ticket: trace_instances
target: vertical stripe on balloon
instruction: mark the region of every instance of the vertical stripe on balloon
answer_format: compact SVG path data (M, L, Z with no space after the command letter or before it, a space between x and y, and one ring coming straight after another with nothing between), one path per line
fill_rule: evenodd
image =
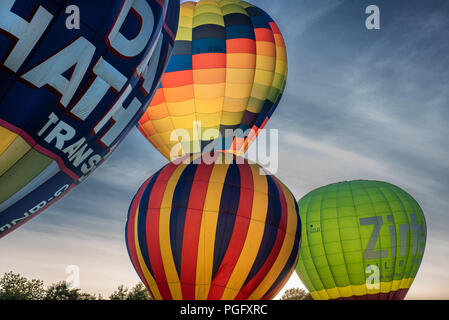
M279 224L275 242L269 255L264 265L259 272L264 275L263 279L249 297L249 299L253 299L256 297L263 297L271 285L271 280L277 278L282 268L286 263L289 255L293 247L294 241L294 231L297 227L297 219L295 215L292 215L292 210L296 211L291 197L287 198L283 186L278 182L277 178L271 176L267 176L267 179L271 179L276 186L279 193L279 199L281 207L281 218Z
M274 243L276 239L277 231L282 213L281 211L282 209L280 203L276 200L279 196L276 186L270 178L266 176L268 188L268 204L265 221L264 227L264 231L262 241L258 251L257 256L252 267L250 272L244 283L244 287L249 283L260 270L270 253L272 249ZM251 289L248 293L248 297L252 291ZM241 292L246 294L246 290Z
M251 212L250 223L246 239L239 258L234 269L227 286L222 296L222 299L231 300L235 298L249 273L254 262L258 251L253 248L260 248L265 227L265 222L268 205L268 201L267 197L268 187L266 176L259 173L259 168L255 166L251 166L254 189L252 202L253 206Z
M138 204L136 212L136 222L135 226L138 237L138 241L140 248L144 261L146 267L153 278L154 276L151 263L148 255L148 251L146 235L146 223L145 223L148 210L148 201L142 201L143 199L147 199L160 173L160 171L150 179L147 186L143 191L142 195L138 198Z
M300 240L299 242L301 229L299 220L297 217L297 205L289 190L280 182L276 179L274 179L276 183L284 195L287 203L287 228L281 251L275 263L270 271L274 274L270 275L266 277L275 280L266 284L262 283L259 287L264 288L260 291L267 291L262 295L265 299L269 299L273 298L273 295L277 293L279 289L283 287L283 281L288 280L296 265L299 250Z
M193 192L190 193L186 214L184 227L182 244L181 267L180 278L182 285L182 293L183 299L190 300L195 300L195 292L196 272L198 260L198 250L201 226L204 205L210 176L214 165L206 165L204 166L198 166L192 184L192 188Z
M236 219L236 214L238 209L240 196L240 186L241 182L240 173L237 164L230 164L228 168L226 177L224 181L223 191L222 192L219 210L220 214L218 217L216 231L215 243L212 278L214 279L218 271L224 256L225 256L232 234Z
M170 221L170 239L172 247L172 253L178 275L181 275L181 261L183 245L183 238L185 227L185 222L190 194L192 190L192 183L198 166L194 164L190 164L185 166L183 171L179 179L176 183L176 185L171 206Z
M125 230L126 244L127 250L134 267L140 278L150 292L151 295L154 296L147 281L145 281L145 276L140 265L137 255L136 249L137 241L135 241L135 235L137 212L139 204L140 198L153 177L152 175L139 189L138 192L134 197L131 205L128 212L127 223L126 221Z
M159 229L160 207L166 186L171 175L176 168L174 164L169 164L159 174L149 194L144 194L141 203L143 202L148 204L148 213L146 214L145 225L146 230L148 230L147 243L147 249L151 248L148 252L149 259L153 270L154 276L163 299L171 299L172 297L169 289L161 255L161 252L159 238Z
M206 299L209 291L212 280L214 251L216 235L217 224L220 206L220 200L222 196L224 186L223 183L227 174L227 165L214 165L209 181L203 209L203 214L201 223L200 236L198 248L195 298L198 299Z
M173 299L175 300L179 300L183 299L180 283L179 275L175 265L174 258L173 259L170 231L170 224L171 210L174 192L177 185L176 183L181 175L185 168L185 165L179 165L173 172L169 178L167 183L161 205L159 222L160 246L163 264L165 271L169 288Z
M208 299L220 299L227 284L243 248L245 242L251 217L251 209L253 205L254 182L250 166L246 165L238 166L240 179L240 195L238 203L238 207L236 213L235 221L226 252L221 261L219 272L215 274L210 293Z

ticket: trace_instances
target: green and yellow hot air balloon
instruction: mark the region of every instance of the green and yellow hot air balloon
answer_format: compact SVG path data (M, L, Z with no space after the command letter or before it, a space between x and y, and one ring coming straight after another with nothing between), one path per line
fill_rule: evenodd
M417 202L406 192L400 188L386 182L359 180L332 184L319 188L309 193L298 202L303 235L299 259L296 270L300 278L315 299L404 299L417 273L423 257L426 240L426 221L422 210Z

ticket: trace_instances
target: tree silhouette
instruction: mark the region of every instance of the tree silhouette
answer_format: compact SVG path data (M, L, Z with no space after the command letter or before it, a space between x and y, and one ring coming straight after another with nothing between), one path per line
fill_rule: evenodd
M14 274L12 271L4 274L0 281L0 300L42 300L45 296L45 289L43 283L43 281L35 279L29 280L26 278L19 275L21 274Z
M306 291L302 289L298 288L293 288L286 290L284 294L282 295L281 300L313 300L312 296Z
M25 277L24 277L11 271L4 274L2 278L0 278L0 300L103 300L102 296L99 294L98 296L83 292L77 288L70 288L64 280L53 284L45 288L42 280L33 279L29 280ZM142 283L139 283L130 289L120 285L114 293L110 295L110 300L152 300L146 289Z
M96 300L96 296L86 293L80 293L80 289L74 288L70 289L65 281L61 281L52 285L47 288L46 293L44 300Z
M133 288L129 289L128 288L123 286L124 285L120 285L117 290L112 293L109 298L111 300L152 300L146 289L142 283L137 283Z

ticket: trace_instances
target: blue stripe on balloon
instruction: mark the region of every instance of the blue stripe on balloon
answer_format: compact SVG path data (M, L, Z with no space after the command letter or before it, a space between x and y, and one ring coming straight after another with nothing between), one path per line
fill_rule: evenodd
M271 29L269 23L270 22L266 17L262 16L252 16L251 19L254 29L259 28L264 28L272 30Z
M282 214L282 209L280 199L279 191L271 176L266 175L268 186L268 204L267 213L265 221L265 227L261 243L256 258L250 271L242 287L244 287L260 270L265 263L272 250L275 243Z
M197 54L210 53L226 53L226 41L225 39L213 38L204 38L206 39L202 39L194 40L192 43L192 53L193 55Z
M253 28L249 26L243 25L232 25L226 27L226 38L229 39L250 39L255 40L255 36Z
M214 279L228 248L228 246L231 239L235 223L236 215L238 209L240 196L240 185L241 185L239 169L237 164L234 163L229 165L222 191L219 213L216 230L214 250L212 279Z
M265 100L263 107L261 110L261 111L257 116L257 118L254 124L255 126L260 127L263 123L270 112L274 105L274 103L269 100Z
M165 72L171 72L187 70L191 70L192 68L192 56L190 55L180 55L176 56L171 56L168 66L166 68Z
M297 215L297 223L295 237L295 241L289 257L286 264L273 284L267 291L264 295L265 296L271 293L271 291L275 289L285 278L292 270L295 266L297 262L297 258L299 255L299 250L301 235L301 221L299 215L299 211L298 206L296 200L294 200L295 208ZM295 199L292 194L293 199Z
M153 177L141 196L139 203L139 211L137 215L137 231L138 241L141 253L148 270L154 279L153 270L149 259L149 255L147 243L146 221L148 210L148 204L152 189L156 181L162 170L161 168Z

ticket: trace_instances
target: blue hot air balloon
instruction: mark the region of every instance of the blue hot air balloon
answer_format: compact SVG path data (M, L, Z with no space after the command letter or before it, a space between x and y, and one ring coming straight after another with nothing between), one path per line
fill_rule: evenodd
M149 104L170 56L176 34L179 16L179 0L121 0L97 1L75 0L71 1L39 0L1 0L0 5L0 238L10 232L51 205L84 179L102 163L135 125Z

